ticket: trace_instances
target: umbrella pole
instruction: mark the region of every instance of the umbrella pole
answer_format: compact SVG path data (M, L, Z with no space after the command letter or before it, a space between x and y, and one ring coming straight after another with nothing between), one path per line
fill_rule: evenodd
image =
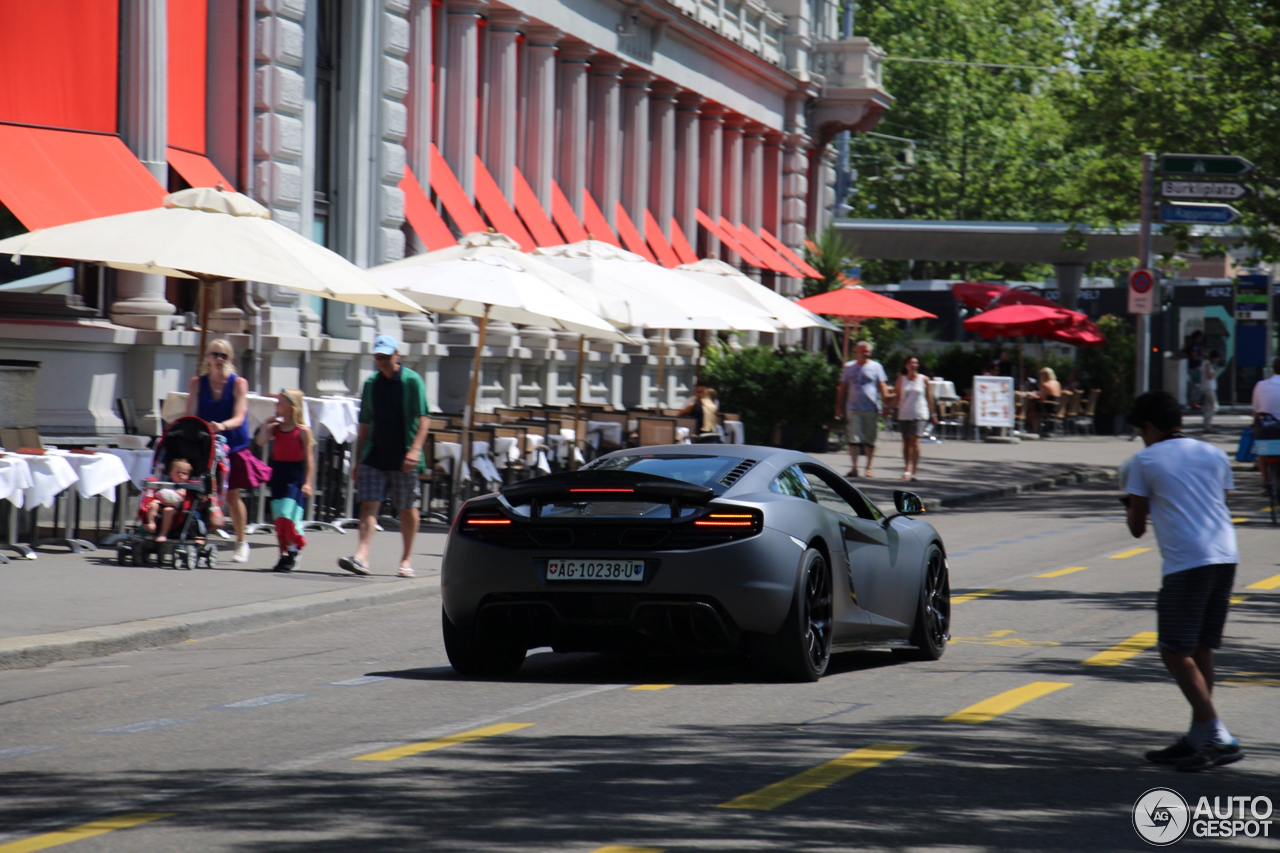
M487 330L488 317L487 313L479 318L475 352L473 359L473 366L464 413L462 440L462 457L453 477L453 491L455 496L461 492L462 470L463 466L469 466L471 455L471 435L481 369L482 356Z
M198 300L199 322L200 329L199 348L197 356L197 372L199 372L206 349L208 337L208 319L211 312L211 307L213 284L211 280L199 278Z
M579 437L577 433L582 422L581 407L582 389L585 370L585 334L581 334L579 340L577 358L577 365L575 391L575 398L574 421L575 437ZM569 461L570 470L576 470L576 455L571 451ZM584 434L581 438L586 438Z
M847 318L842 319L843 331L842 362L849 362L849 322Z
M666 407L663 406L664 392L666 347L667 337L667 330L663 328L660 332L660 336L657 377L657 397L655 409L660 410Z

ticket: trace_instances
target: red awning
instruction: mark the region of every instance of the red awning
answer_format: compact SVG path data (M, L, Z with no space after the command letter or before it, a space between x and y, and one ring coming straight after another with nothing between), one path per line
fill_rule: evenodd
M515 209L540 248L564 244L564 240L542 207L532 189L517 166L514 170L514 197Z
M622 248L607 220L588 190L584 189L583 194L583 224L590 238L611 244L618 248Z
M864 318L920 319L937 318L934 314L921 310L895 299L866 289L860 286L846 285L846 286L799 300L795 304L817 314Z
M587 240L589 236L573 209L571 204L557 183L552 180L552 214L555 222L567 242L572 243Z
M786 260L798 269L807 277L821 279L822 275L799 255L783 243L767 229L761 228L760 233L761 239L776 251Z
M694 211L698 222L730 250L734 252L746 263L762 268L767 268L765 264L742 246L740 242L700 209Z
M167 191L116 136L0 124L0 199L19 220L31 230L99 217L160 207Z
M618 232L627 249L643 257L654 264L658 262L649 249L640 233L620 202L615 202L615 217L618 224Z
M478 154L475 158L475 192L478 203L483 209L493 227L498 231L510 237L518 243L522 251L532 251L537 245L503 195L500 187L485 166Z
M699 259L689 243L676 218L672 217L670 224L671 228L671 239L672 245L681 263L696 263Z
M430 252L458 245L457 241L422 187L411 168L406 166L404 176L399 185L405 196L405 214L410 224Z
M649 246L658 260L664 267L673 268L680 265L681 261L672 247L663 234L655 218L647 208L645 214L645 233Z
M488 225L476 210L448 164L435 145L431 145L430 184L458 228L464 233L487 232Z
M207 156L172 147L167 147L167 161L183 178L192 187L204 187L217 188L220 184L226 191L234 191L234 186L220 171Z
M739 224L735 227L722 217L721 224L727 229L732 229L732 233L739 238L743 245L763 260L771 269L780 274L801 279L804 275L743 224Z

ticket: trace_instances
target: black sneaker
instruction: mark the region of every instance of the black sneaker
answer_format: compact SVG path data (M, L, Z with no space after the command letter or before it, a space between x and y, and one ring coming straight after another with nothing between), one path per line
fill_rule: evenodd
M281 555L273 571L284 573L292 572L296 565L296 556L292 554L287 553Z
M1237 741L1233 740L1229 743L1208 741L1193 755L1176 762L1175 766L1178 771L1195 772L1221 765L1231 764L1242 759L1244 754Z
M1145 759L1160 764L1174 764L1179 761L1196 755L1196 751L1184 735L1172 745L1163 749L1149 751L1145 753Z

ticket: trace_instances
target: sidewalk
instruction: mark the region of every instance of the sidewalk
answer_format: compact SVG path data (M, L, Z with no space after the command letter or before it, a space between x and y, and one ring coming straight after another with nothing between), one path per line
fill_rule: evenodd
M126 650L163 645L380 604L428 598L437 594L445 533L440 529L419 533L415 543L416 579L396 578L401 537L389 530L376 535L370 577L356 577L337 568L336 559L353 551L356 534L312 533L299 570L290 575L270 572L277 556L273 536L250 536L254 548L248 564L231 564L229 542L216 569L182 571L116 565L114 551L100 550L77 555L60 550L42 551L34 562L17 559L0 569L0 669L35 667L59 661L96 657ZM1113 436L1079 437L1001 444L951 440L923 445L919 481L902 481L901 440L882 432L875 461L876 479L861 477L853 481L884 509L892 507L892 491L905 488L920 494L930 509L939 510L1072 483L1112 479L1121 463L1142 448L1140 442ZM1220 415L1217 434L1206 437L1233 455L1245 415ZM842 473L850 468L847 454L822 454L818 457ZM1187 433L1199 436L1198 418L1189 417Z

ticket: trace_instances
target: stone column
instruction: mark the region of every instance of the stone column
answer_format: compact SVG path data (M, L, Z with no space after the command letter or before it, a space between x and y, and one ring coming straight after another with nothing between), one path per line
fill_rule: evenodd
M782 198L782 142L785 135L776 131L767 131L763 138L762 166L761 225L775 235L780 233L780 218Z
M743 133L746 122L745 118L737 115L726 117L723 130L724 159L722 165L722 215L734 225L742 221L743 181L744 168L743 155Z
M1065 307L1072 310L1077 310L1080 290L1083 277L1084 265L1080 263L1055 263L1054 265L1059 294L1059 302Z
M623 94L622 119L622 187L621 198L624 209L643 236L644 230L644 213L648 203L650 160L650 127L649 83L654 79L652 74L641 69L631 68L624 72L625 87Z
M679 90L673 83L659 82L651 86L649 127L650 131L649 158L650 166L648 207L664 234L675 209L676 161L676 95Z
M700 157L698 205L711 220L717 221L722 211L723 193L723 156L724 150L722 133L726 109L718 104L710 103L703 106L700 115ZM709 233L700 250L697 241L696 219L694 230L686 235L694 245L695 250L703 257L719 257L720 247L718 239Z
M551 211L551 186L555 169L556 148L556 71L555 44L564 34L552 27L534 26L525 29L527 64L527 71L524 83L525 98L521 111L525 127L518 150L520 168L544 211Z
M808 193L808 174L807 138L800 134L788 134L783 137L782 148L783 166L781 223L782 233L778 235L780 240L799 252L805 239L806 201Z
M557 105L559 154L557 173L558 184L568 199L577 216L581 218L583 191L587 185L587 153L591 141L588 137L588 58L594 54L594 48L581 42L568 42L560 46L560 65L561 85L559 101Z
M167 141L167 71L168 53L166 0L132 0L123 4L120 32L123 80L120 90L121 135L125 143L164 188L168 186ZM108 310L113 323L138 329L165 330L172 328L175 309L165 298L165 280L163 276L121 271L117 273L117 297Z
M674 209L673 215L688 240L696 246L697 224L695 213L698 203L701 177L700 164L700 148L701 144L699 110L704 101L702 96L692 92L683 92L677 97L675 138L676 148L675 162ZM668 222L661 222L667 228Z
M591 70L593 87L591 117L594 126L591 153L591 175L589 185L594 198L609 223L613 224L615 203L619 200L622 180L620 119L621 103L621 87L623 63L613 57L601 56L592 62Z
M433 140L433 110L432 93L433 81L432 59L434 52L433 7L432 0L412 0L410 10L410 82L407 102L409 127L406 150L408 164L425 192L430 192L430 147ZM415 254L425 252L427 248L418 235L410 232L409 246Z
M474 157L477 152L477 120L479 33L479 9L485 4L484 0L449 0L446 12L447 62L438 78L438 92L445 101L441 152L466 192L470 195L474 192Z
M518 26L527 20L523 14L507 10L495 10L488 16L488 71L486 83L487 95L484 154L485 164L507 200L513 199L514 173L518 143L517 105L518 85L517 46Z
M765 127L753 123L745 128L743 140L743 171L742 222L754 232L759 232L763 219L764 195L764 152L763 148Z

